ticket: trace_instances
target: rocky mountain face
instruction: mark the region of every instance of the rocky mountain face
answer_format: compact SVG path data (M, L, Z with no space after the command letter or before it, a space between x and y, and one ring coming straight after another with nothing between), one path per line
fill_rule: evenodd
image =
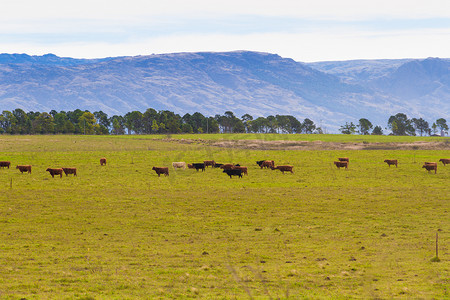
M443 117L450 121L450 60L433 58L422 60L369 60L334 62L302 63L273 54L242 51L221 53L183 53L98 59L83 59L61 58L53 55L33 56L22 54L0 54L0 110L11 110L18 108L28 111L73 110L78 109L96 111L102 110L111 116L137 110L143 112L149 107L159 110L170 110L180 114L199 112L207 116L213 116L231 110L238 116L248 113L254 117L281 114L293 115L301 121L305 118L309 118L329 132L337 132L339 126L351 121L357 123L360 118L367 118L375 125L385 127L389 116L401 112L416 118L422 117L430 122Z

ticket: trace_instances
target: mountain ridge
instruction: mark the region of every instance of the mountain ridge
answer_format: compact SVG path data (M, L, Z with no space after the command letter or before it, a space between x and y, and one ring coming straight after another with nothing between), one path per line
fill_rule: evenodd
M290 114L300 119L309 118L329 129L336 132L339 126L351 121L356 122L360 118L367 118L375 125L385 126L390 115L402 112L411 117L422 117L431 121L441 117L449 119L450 103L450 59L361 60L336 62L303 63L271 53L244 51L227 52L193 52L87 59L60 58L54 55L34 56L23 54L0 54L0 108L5 111L19 108L29 111L71 110L78 109L94 111L102 110L109 115L126 113L133 110L145 111L149 107L159 110L170 110L180 114L198 112L210 116L230 110L240 116L247 113L255 117L282 114Z

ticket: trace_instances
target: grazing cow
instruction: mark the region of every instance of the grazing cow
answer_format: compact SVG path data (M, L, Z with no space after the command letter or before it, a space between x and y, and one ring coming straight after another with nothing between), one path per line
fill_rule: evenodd
M383 161L388 164L389 168L391 165L396 165L394 166L398 167L398 162L397 160L393 160L387 159Z
M103 165L106 165L106 158L102 158L100 159L100 163L103 167Z
M236 166L238 165L235 166L231 169L236 170L241 170L243 174L248 175L248 168L244 166Z
M60 175L60 178L62 178L63 170L62 168L47 168L46 172L47 171L48 171L52 177L53 179L55 175Z
M16 169L20 169L19 170L23 175L23 172L27 172L31 174L31 165L18 165L17 164Z
M77 176L77 169L72 167L68 168L62 168L64 172L66 175L67 177L70 174L74 174L72 175Z
M260 169L266 168L270 168L275 167L273 159L272 161L266 160L267 161L263 161L260 166L262 168Z
M214 169L215 163L215 161L213 160L206 160L205 162L204 160L205 167L212 166Z
M256 161L256 163L259 164L257 165L261 167L261 164L265 161L263 160L259 161Z
M231 180L232 176L240 176L238 177L242 178L242 170L238 169L227 169L222 172L225 173L230 177Z
M203 163L193 163L192 166L193 164L193 168L197 169L195 170L197 171L201 169L203 173L204 170L205 172L205 164Z
M8 167L7 168L9 169L10 168L10 164L12 164L8 161L0 161L0 168Z
M224 165L220 163L215 163L214 168L220 168Z
M434 170L436 175L437 171L437 163L433 162L425 162L423 166L421 167L424 168L428 171L428 172L432 170Z
M280 165L282 166L273 167L272 165L271 169L274 170L278 169L279 170L284 174L284 172L289 172L293 173L293 166L287 165Z
M154 170L158 176L159 178L161 174L165 174L163 175L167 176L169 175L169 171L168 167L153 167L152 170Z
M194 166L191 164L187 164L187 167L190 169L194 169Z
M339 160L337 161L344 162L349 162L349 158L347 157L342 157L337 159Z
M186 163L184 162L172 162L172 165L174 169L181 168L186 169Z
M234 169L232 168L236 165L232 164L223 164L220 168L224 170L229 170Z
M442 162L445 167L447 165L445 164L450 164L450 159L440 159L439 162Z
M344 168L348 169L348 162L346 161L334 161L334 163L339 170L342 167L346 167Z

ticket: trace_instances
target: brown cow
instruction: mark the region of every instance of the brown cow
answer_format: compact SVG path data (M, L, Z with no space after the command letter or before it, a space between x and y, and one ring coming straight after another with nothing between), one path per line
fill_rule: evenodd
M47 167L46 172L47 170L54 179L54 175L60 175L60 178L62 178L63 170L62 168L48 168Z
M66 175L67 177L68 175L69 174L74 174L72 175L77 176L77 169L72 167L68 168L62 168L64 172Z
M266 160L267 161L263 161L260 165L261 170L262 169L265 168L270 168L275 167L273 159L272 161Z
M440 159L439 162L442 162L445 167L447 165L445 164L450 164L450 159Z
M152 170L154 170L158 176L159 178L161 174L165 174L163 175L167 176L169 175L169 171L168 167L153 167Z
M339 160L337 161L344 162L349 162L349 158L347 157L342 157L337 159Z
M387 159L383 161L388 164L389 168L391 165L396 165L394 166L398 167L398 162L397 160L393 160Z
M214 169L215 163L215 161L213 160L206 160L205 162L204 160L205 167L212 166Z
M233 166L232 169L237 170L241 170L242 172L242 174L248 175L248 168L244 166Z
M428 172L432 170L434 170L436 175L437 171L437 163L433 162L425 162L423 166L421 167L424 168L428 171Z
M273 167L272 165L271 169L274 170L278 169L279 170L284 174L284 172L289 172L293 173L293 166L287 165L280 165L282 166Z
M31 174L31 165L18 165L17 164L16 169L20 169L19 170L23 175L23 172L27 172Z
M0 168L8 167L7 168L9 169L10 168L10 164L12 164L8 161L0 161Z
M103 167L103 165L106 165L106 158L102 158L100 159L100 163Z
M344 168L348 169L348 161L334 161L334 163L339 170L342 167L346 167Z
M233 169L234 165L235 164L223 164L223 165L219 167L224 170L229 170Z

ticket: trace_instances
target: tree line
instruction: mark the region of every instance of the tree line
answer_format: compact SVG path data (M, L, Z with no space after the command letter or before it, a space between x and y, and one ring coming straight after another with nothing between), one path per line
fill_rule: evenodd
M449 128L446 119L442 118L438 119L430 125L427 121L422 118L415 118L409 119L405 113L398 113L389 118L386 129L390 129L392 131L391 135L407 135L414 136L420 133L420 136L427 135L437 134L441 131L448 135ZM339 131L344 134L354 134L356 133L364 135L370 134L377 135L382 135L383 133L381 126L374 126L368 119L362 118L357 125L352 122L348 123L340 127Z
M132 111L122 116L116 115L110 117L102 111L91 112L87 110L83 111L79 109L72 111L26 112L19 108L12 111L3 111L0 115L0 133L15 134L112 134L116 135L127 134L166 134L189 133L297 133L321 133L321 129L316 127L313 121L307 118L301 122L291 115L280 115L254 118L250 115L246 114L239 118L232 112L228 111L223 114L212 117L207 117L198 112L191 114L187 113L183 116L167 110L157 111L149 107L144 113L138 111Z
M208 117L198 112L191 114L187 113L182 116L173 112L166 110L157 111L151 107L144 112L136 111L129 112L123 116L117 115L110 117L102 111L91 112L87 110L83 111L79 109L72 111L26 112L18 108L12 111L3 110L0 116L0 134L91 134L104 135L111 134L115 135L128 134L167 134L190 133L292 133L320 134L324 131L308 118L301 121L290 115L271 115L254 119L251 115L245 114L239 118L232 111L227 111L222 115L217 114L213 117ZM422 134L430 134L438 129L449 131L445 119L439 119L430 127L428 123L422 119L408 119L405 114L400 113L389 118L388 127L394 135L416 135L416 131ZM340 127L340 132L344 134L384 134L381 126L374 126L368 119L360 119L358 124L348 123Z

